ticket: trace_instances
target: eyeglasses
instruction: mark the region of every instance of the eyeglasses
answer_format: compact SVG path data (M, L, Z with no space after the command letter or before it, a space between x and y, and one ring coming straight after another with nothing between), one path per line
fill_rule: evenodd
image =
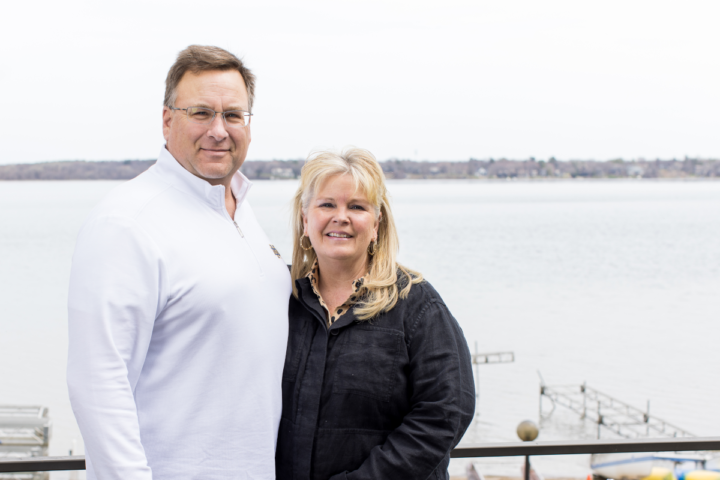
M193 123L206 125L212 123L217 113L220 114L228 127L244 127L250 123L250 117L254 114L240 110L232 110L221 112L217 112L211 109L203 107L193 107L183 108L167 107L173 111L180 110L186 111L188 120Z

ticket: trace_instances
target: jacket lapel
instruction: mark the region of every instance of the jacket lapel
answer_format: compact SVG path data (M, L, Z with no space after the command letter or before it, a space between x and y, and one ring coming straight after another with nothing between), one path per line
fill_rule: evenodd
M298 297L302 304L318 319L325 329L327 329L327 321L325 309L321 306L317 297L313 291L309 278L300 278L295 281L298 291Z

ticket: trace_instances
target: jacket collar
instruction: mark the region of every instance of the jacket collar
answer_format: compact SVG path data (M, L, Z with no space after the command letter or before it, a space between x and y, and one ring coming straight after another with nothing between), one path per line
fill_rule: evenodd
M225 208L225 187L221 185L213 185L187 171L173 156L164 145L155 166L157 174L161 176L164 181L181 190L196 197L216 210ZM238 170L231 179L231 189L239 207L244 200L253 184Z
M326 311L321 305L317 296L313 290L309 277L302 277L295 281L298 291L298 297L305 308L312 312L320 323L328 330L335 330L346 326L357 320L353 308L343 315L328 328L327 327Z
M356 321L357 321L354 311L354 307L351 307L348 312L343 315L338 319L330 326L330 330L342 328Z

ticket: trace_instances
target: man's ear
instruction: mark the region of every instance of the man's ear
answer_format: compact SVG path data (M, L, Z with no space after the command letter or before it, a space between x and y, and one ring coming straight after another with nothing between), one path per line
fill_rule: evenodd
M172 112L167 106L163 106L162 118L163 134L166 144L169 140L171 124L173 119Z

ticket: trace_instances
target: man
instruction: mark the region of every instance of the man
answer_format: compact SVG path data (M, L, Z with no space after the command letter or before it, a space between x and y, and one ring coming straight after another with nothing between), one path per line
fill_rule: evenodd
M287 339L287 306L291 289L289 272L257 222L246 199L251 183L239 172L251 140L250 123L255 78L237 57L219 48L191 46L181 52L167 75L162 127L166 143L153 168L115 189L92 213L77 239L70 282L68 382L72 406L84 439L89 480L274 479L274 454L281 409L281 382Z

